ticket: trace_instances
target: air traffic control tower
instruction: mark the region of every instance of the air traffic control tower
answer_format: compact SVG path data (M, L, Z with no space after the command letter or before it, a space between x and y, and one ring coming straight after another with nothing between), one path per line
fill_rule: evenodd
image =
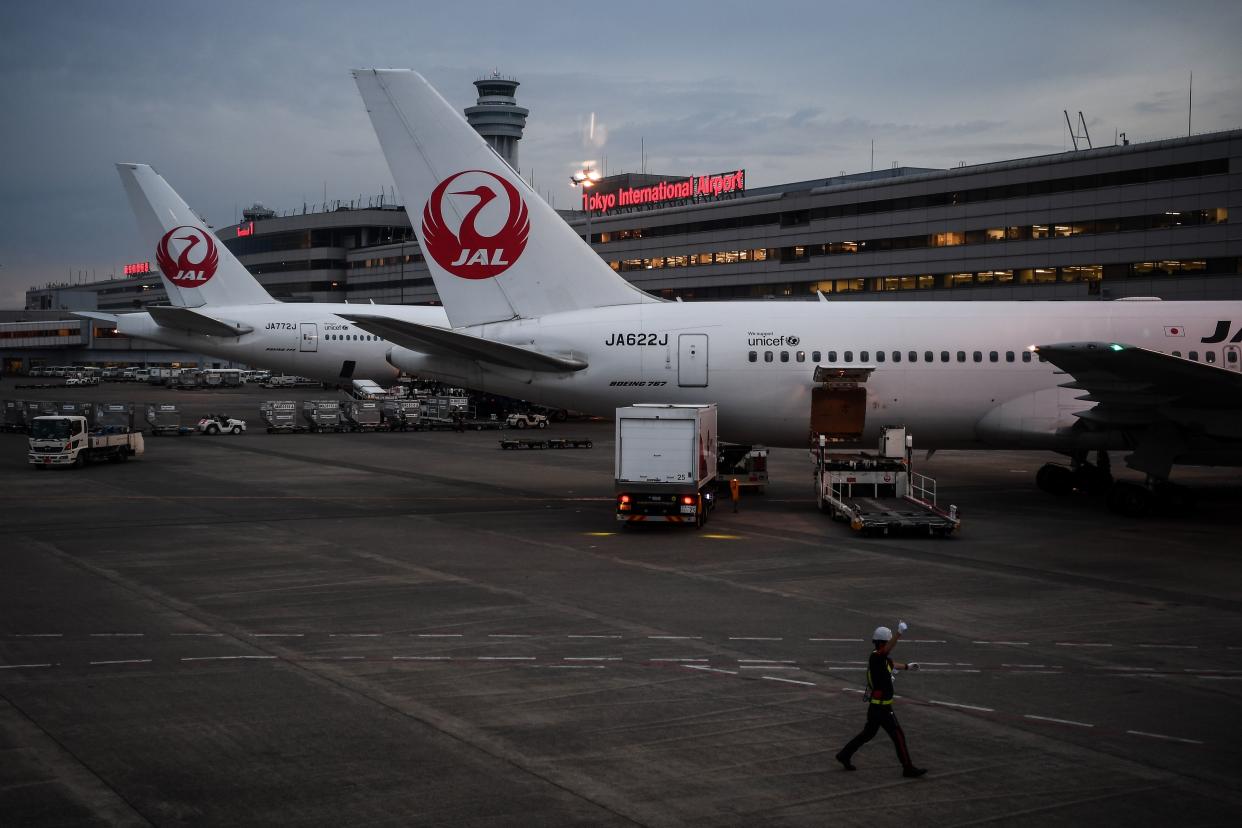
M518 156L518 142L522 137L529 110L518 106L514 94L519 83L516 79L504 77L495 71L488 76L475 81L478 97L476 105L465 108L464 113L469 123L515 171L519 169Z

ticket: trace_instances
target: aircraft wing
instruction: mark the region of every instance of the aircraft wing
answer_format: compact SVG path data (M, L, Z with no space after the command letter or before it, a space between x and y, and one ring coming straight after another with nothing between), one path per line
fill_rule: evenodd
M1083 401L1098 403L1093 408L1077 413L1079 417L1104 427L1144 426L1163 419L1176 419L1177 409L1226 412L1242 410L1242 373L1138 347L1115 343L1081 342L1036 346L1039 356L1071 376L1072 380L1061 385L1066 388L1086 390Z
M577 371L588 367L586 362L573 358L548 354L443 328L396 319L382 315L358 313L336 313L341 317L349 320L360 328L401 346L432 355L460 358L531 371L561 373Z
M115 326L118 321L118 315L104 312L76 311L71 314L82 319L87 319L109 323Z

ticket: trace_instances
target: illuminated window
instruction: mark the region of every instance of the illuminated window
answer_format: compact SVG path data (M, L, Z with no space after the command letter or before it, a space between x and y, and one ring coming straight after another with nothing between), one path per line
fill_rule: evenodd
M1032 239L1045 239L1050 237L1050 229L1048 225L1032 225Z
M989 228L985 230L985 239L988 241L1002 241L1006 239L1006 228Z
M932 234L932 247L940 247L961 245L964 241L964 233L954 231Z
M1036 268L1034 271L1034 281L1037 283L1046 283L1056 281L1057 275L1056 268Z
M942 278L942 283L944 287L949 288L964 286L970 286L973 282L973 273L954 273L950 274L945 274Z

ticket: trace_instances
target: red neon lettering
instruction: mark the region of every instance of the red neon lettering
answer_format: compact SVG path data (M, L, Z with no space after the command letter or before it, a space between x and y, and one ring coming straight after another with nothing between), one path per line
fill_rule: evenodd
M247 223L244 225L238 225L237 237L244 237L252 235L254 232L254 226L253 221Z
M144 274L150 272L150 262L138 262L123 265L123 274L127 276L132 275Z

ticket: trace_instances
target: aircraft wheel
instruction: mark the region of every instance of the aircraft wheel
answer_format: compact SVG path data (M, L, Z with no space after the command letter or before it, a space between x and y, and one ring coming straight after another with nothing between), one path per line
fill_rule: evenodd
M1049 463L1041 467L1036 476L1036 484L1039 489L1048 493L1060 496L1068 494L1074 489L1074 472L1065 466Z
M1130 482L1120 481L1113 484L1107 495L1107 506L1112 511L1125 516L1135 518L1147 516L1152 510L1155 504L1155 499L1151 492L1144 486Z
M1093 496L1106 495L1113 484L1113 479L1110 473L1092 464L1085 463L1073 472L1073 486L1076 490L1085 492Z

